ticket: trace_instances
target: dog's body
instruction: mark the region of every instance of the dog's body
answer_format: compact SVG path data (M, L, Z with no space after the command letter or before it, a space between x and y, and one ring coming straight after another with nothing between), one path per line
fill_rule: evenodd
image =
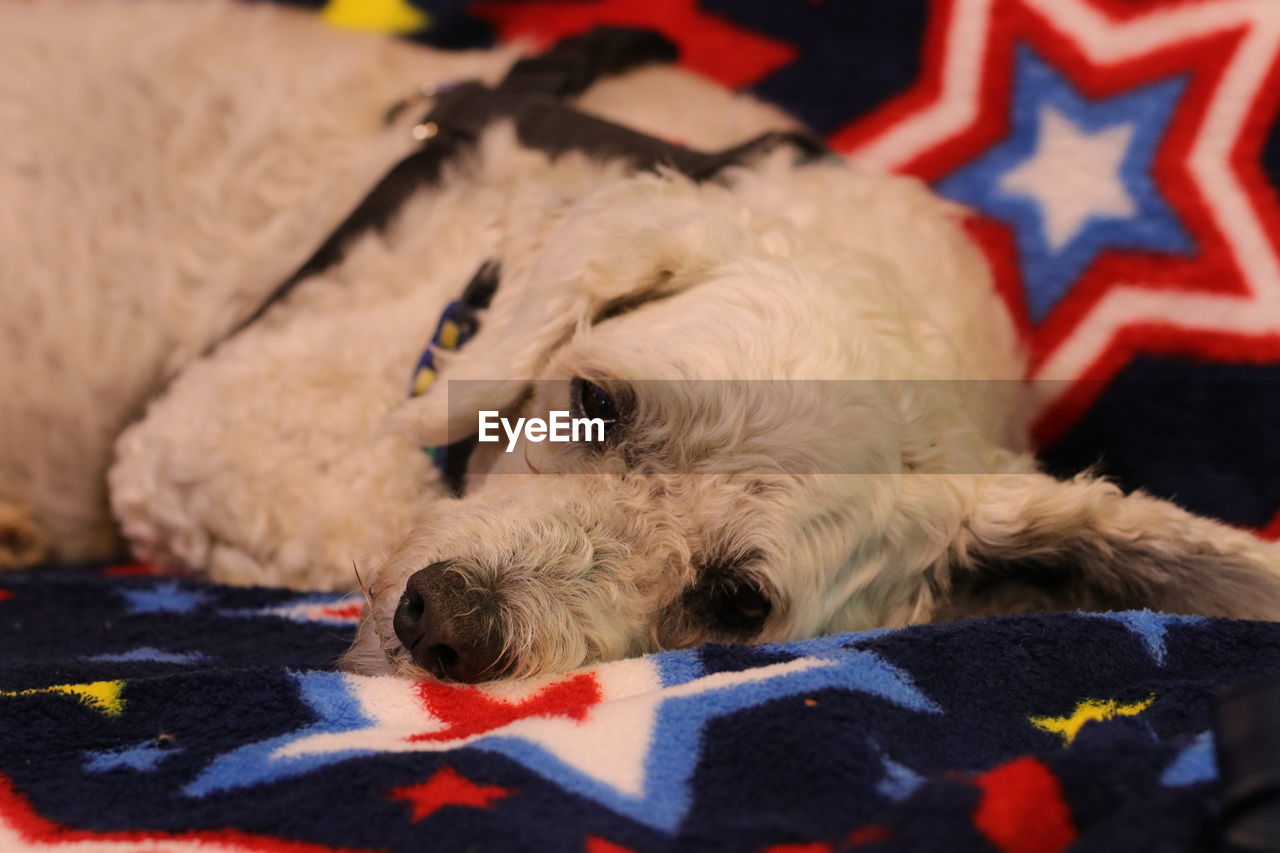
M412 196L383 233L370 233L266 316L199 359L273 289L412 142L406 124L383 128L385 108L415 82L501 77L513 53L445 54L330 30L297 12L209 3L64 3L6 8L0 43L10 69L0 84L0 193L20 203L0 213L0 372L8 396L0 410L0 562L32 562L45 539L63 560L100 555L114 542L106 494L135 553L233 582L341 588L353 584L352 561L368 567L369 608L349 665L371 671L394 668L465 679L543 671L707 639L771 640L976 613L1047 606L1140 606L1258 618L1280 617L1280 556L1253 537L1089 478L1061 484L1035 472L1020 415L1021 358L1011 324L955 211L914 182L828 162L799 166L782 150L704 184L571 154L555 160L521 147L501 123L436 186ZM709 150L790 124L774 110L669 68L648 68L594 85L580 105L620 123ZM481 409L528 416L572 406L586 386L619 411L614 437L593 448L527 444L515 455L487 445L470 462L467 497L453 501L420 448L474 433ZM501 261L501 286L475 340L457 353L438 353L443 380L417 399L405 397L410 371L437 319L483 262Z

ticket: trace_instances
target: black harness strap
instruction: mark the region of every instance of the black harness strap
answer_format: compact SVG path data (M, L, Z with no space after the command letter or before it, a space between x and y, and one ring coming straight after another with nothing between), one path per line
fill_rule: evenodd
M470 80L437 93L433 107L417 125L434 131L421 147L397 163L294 273L276 286L248 316L206 349L205 355L258 320L304 280L336 264L352 241L370 229L382 229L416 190L439 183L446 164L475 144L485 129L499 118L513 121L520 144L556 157L574 150L599 158L625 160L638 170L674 169L697 181L709 180L726 168L783 145L795 146L802 159L809 160L831 155L820 139L805 132L771 132L720 152L700 152L657 139L569 107L559 100L579 94L601 78L657 62L670 62L677 57L677 47L657 32L621 28L598 28L586 34L562 40L546 53L518 61L495 89ZM393 117L403 104L388 113Z
M392 217L419 188L439 182L444 164L463 149L462 140L446 138L432 139L433 144L408 155L393 167L297 270L273 289L252 313L235 326L222 340L229 339L257 321L273 306L284 299L302 281L324 271L340 261L346 248L358 236L371 229L383 229ZM206 354L219 345L219 341L206 350Z
M655 170L662 167L671 168L697 181L709 180L726 167L783 144L795 145L804 157L822 156L829 153L821 141L803 132L771 132L720 152L706 153L661 140L575 109L548 95L499 89L491 90L477 83L466 83L443 94L427 120L436 122L442 132L447 128L472 140L497 119L508 119L514 122L518 140L526 147L542 151L555 158L575 150L600 158L628 161L636 170Z
M696 181L710 180L726 168L783 145L794 146L803 162L832 155L819 138L804 132L770 132L719 152L701 152L658 139L569 107L562 100L580 94L600 78L656 62L674 61L677 47L655 31L599 27L584 35L564 39L542 55L519 60L496 88L470 80L432 93L433 107L415 126L423 145L397 163L294 273L275 287L249 315L204 352L205 356L255 322L306 280L339 262L350 243L371 228L381 230L418 189L440 183L445 165L476 144L484 130L498 120L511 120L520 144L556 157L575 150L602 159L623 160L637 170L673 169ZM449 304L415 369L411 394L422 393L435 379L434 349L456 349L476 332L479 312L487 307L499 282L499 265L492 260L481 266L460 299ZM454 494L461 495L467 461L474 446L473 438L428 450ZM389 124L412 102L406 99L391 108L386 119Z

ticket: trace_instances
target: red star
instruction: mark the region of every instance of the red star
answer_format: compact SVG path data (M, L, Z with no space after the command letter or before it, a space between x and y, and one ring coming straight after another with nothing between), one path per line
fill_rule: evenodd
M426 782L394 789L386 795L393 799L404 800L412 804L411 822L417 823L445 806L461 806L488 809L494 801L511 795L514 790L496 786L478 785L459 774L450 767L443 766Z
M4 601L13 598L13 593L9 590L0 588L0 601Z
M748 85L794 60L796 53L792 46L766 36L746 31L717 16L700 11L695 0L612 0L561 2L538 0L534 2L491 1L474 4L468 11L489 21L497 30L504 41L520 38L533 39L541 48L562 37L580 33L600 24L635 26L658 30L679 45L682 65L719 81L732 89Z
M602 692L593 674L584 673L548 686L530 697L518 702L503 702L472 687L462 687L433 682L420 682L418 688L423 704L433 716L447 725L443 730L416 734L409 737L409 742L450 741L469 737L506 726L520 719L531 717L562 716L581 721L591 707L602 700Z
M972 817L974 826L1000 853L1058 853L1074 843L1076 833L1070 812L1064 800L1058 779L1046 766L1031 756L1024 756L992 769L972 779L983 793Z

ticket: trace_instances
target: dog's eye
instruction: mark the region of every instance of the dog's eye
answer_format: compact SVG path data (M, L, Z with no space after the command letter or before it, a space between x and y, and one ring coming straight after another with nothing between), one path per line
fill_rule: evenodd
M771 612L771 603L761 590L748 583L740 583L722 588L715 600L718 615L727 623L733 623L737 626L759 626Z
M619 419L618 406L610 393L593 383L579 377L572 380L571 393L571 404L574 416L601 420L605 423L606 438Z
M686 594L686 604L719 629L732 634L747 636L753 635L761 629L772 610L772 603L768 597L756 584L744 579L733 577L720 577L703 583Z

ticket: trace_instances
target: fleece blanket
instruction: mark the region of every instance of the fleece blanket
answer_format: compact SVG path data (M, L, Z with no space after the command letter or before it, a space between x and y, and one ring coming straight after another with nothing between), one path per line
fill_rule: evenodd
M1024 851L1190 849L1211 837L1216 806L1209 698L1226 683L1280 668L1280 627L1138 613L1012 617L759 648L713 646L618 663L531 684L470 688L348 677L331 668L350 635L360 602L278 590L221 588L119 565L0 576L0 850L207 851L416 850L730 851L937 850ZM1280 144L1280 5L1268 0L894 0L877 4L814 0L327 0L308 4L333 25L379 29L443 47L479 46L518 37L541 44L599 23L655 26L679 43L686 66L784 106L857 161L918 176L973 211L968 223L1027 342L1040 407L1036 430L1047 465L1064 474L1092 464L1116 479L1274 538L1280 526Z
M334 596L220 587L143 574L143 566L47 571L5 577L0 597L0 850L129 851L513 850L606 852L687 850L762 851L910 850L1003 851L1192 849L1214 833L1215 758L1207 724L1209 700L1225 684L1280 668L1280 625L1139 613L1021 616L836 636L801 643L756 647L714 645L619 662L529 683L464 686L337 674L330 667L351 634L360 603Z

